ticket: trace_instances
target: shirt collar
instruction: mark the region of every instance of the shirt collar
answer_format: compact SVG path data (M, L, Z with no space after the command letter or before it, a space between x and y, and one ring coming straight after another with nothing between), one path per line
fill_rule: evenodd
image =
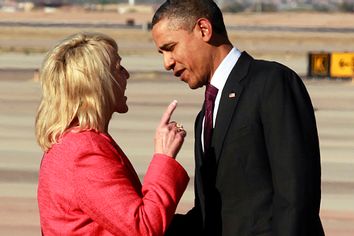
M236 63L241 54L241 52L237 49L233 47L226 57L225 57L217 68L210 82L210 84L217 88L219 92L218 95L222 91L228 77Z

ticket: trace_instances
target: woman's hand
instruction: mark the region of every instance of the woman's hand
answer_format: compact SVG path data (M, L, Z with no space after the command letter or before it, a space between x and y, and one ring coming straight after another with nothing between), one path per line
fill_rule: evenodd
M171 116L177 105L177 101L175 99L167 108L162 117L160 123L156 129L155 140L155 153L160 153L175 158L181 147L184 141L186 135L186 131L184 130L182 125L180 125L173 121L171 123L170 120Z

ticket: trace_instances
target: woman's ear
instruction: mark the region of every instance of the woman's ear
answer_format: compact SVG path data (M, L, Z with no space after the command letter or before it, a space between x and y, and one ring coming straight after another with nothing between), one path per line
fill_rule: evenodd
M197 20L196 28L198 29L203 40L203 41L208 42L211 40L212 34L212 26L209 20L205 18L201 18Z

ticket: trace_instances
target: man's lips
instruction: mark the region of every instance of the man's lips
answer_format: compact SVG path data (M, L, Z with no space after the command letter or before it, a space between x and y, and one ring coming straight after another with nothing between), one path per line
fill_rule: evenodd
M184 71L184 69L182 69L174 72L174 76L179 77L181 76Z

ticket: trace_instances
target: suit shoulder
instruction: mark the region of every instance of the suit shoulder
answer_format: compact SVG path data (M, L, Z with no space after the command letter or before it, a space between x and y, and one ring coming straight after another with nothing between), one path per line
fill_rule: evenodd
M261 60L257 59L259 60L254 60L251 66L255 69L257 69L254 71L259 71L263 73L276 74L296 74L294 71L287 66L278 62L274 61Z
M250 67L249 72L250 76L254 78L258 78L259 82L264 83L268 83L289 82L293 81L294 82L296 81L297 83L302 81L298 74L290 68L280 63L275 61L259 60L254 60Z

